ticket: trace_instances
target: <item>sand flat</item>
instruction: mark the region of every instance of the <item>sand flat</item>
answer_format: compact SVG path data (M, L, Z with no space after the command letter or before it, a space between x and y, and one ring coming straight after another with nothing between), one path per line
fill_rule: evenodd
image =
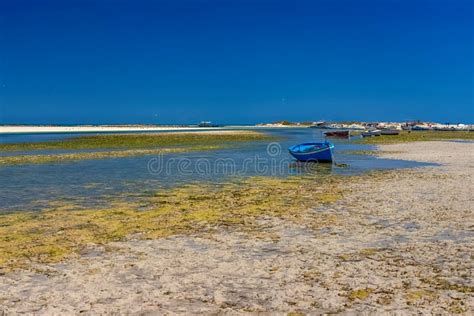
M246 129L250 128L255 129L280 128L301 128L301 126L291 126L281 125L275 126L271 125L267 126L241 126L237 125L233 126L211 127L183 126L161 126L139 125L94 125L72 126L40 126L18 125L2 125L0 128L0 134L30 134L53 133L74 133L105 132L109 133L114 132L149 132L172 131L180 132L184 131L195 132L204 132L203 130L209 132L216 131L220 131L227 128ZM230 133L234 131L226 131Z
M27 271L8 273L0 277L0 311L11 313L25 312L42 314L61 313L142 313L231 312L337 312L472 313L474 309L474 196L474 142L424 142L380 146L383 157L436 163L440 166L382 172L361 177L359 182L348 184L341 201L314 210L313 214L324 212L332 215L338 220L326 225L315 223L310 212L305 225L272 218L262 218L262 237L254 237L229 229L210 235L181 236L145 241L132 240L114 243L103 247L91 246L76 260L54 265L37 265Z
M74 133L97 132L144 132L148 131L152 132L159 131L169 131L192 130L201 130L204 128L196 127L164 126L131 125L121 125L83 126L24 126L0 126L0 134L19 133L26 133L30 134L39 133ZM218 127L213 127L212 129L221 129Z

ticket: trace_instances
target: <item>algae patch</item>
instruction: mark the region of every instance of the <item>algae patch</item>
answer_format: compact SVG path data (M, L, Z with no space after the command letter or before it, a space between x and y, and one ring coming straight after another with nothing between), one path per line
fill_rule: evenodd
M25 155L4 156L0 158L0 165L34 164L55 163L60 162L95 159L119 158L135 156L156 155L197 151L203 151L221 149L225 147L216 145L212 146L207 146L190 146L186 148L172 148L150 149L139 149L125 150L109 151L87 152L60 154Z
M399 143L419 141L425 141L448 140L474 140L474 132L468 131L401 131L399 135L383 135L375 137L369 137L361 138L355 141L356 143L367 144L384 144Z
M53 204L49 209L38 212L19 212L0 215L0 266L4 268L21 268L36 262L56 262L79 253L86 247L92 244L102 244L127 238L158 238L172 235L205 232L211 233L220 228L234 228L252 234L259 231L259 218L270 216L303 222L303 216L316 206L336 201L341 195L340 185L344 180L337 177L294 177L285 179L268 177L255 177L218 185L212 184L194 183L143 197L137 202L123 201L119 198L109 206L99 209L82 209L77 205L65 202ZM322 214L314 220L320 224L330 225L336 220L327 214Z
M365 289L361 289L350 291L348 294L348 299L351 301L360 300L364 300L368 298L369 296L373 291L373 289L367 288Z
M262 133L247 131L234 131L221 134L191 133L136 134L84 136L65 140L57 141L34 143L4 144L0 145L0 149L4 151L26 151L28 154L0 156L0 165L39 164L82 160L116 158L173 153L214 150L232 147L242 143L256 141L274 140L274 137ZM48 150L53 151L48 153L35 153L35 150ZM74 152L62 153L54 150L71 150Z
M82 136L62 140L42 142L26 143L0 144L0 150L5 151L55 150L82 150L105 149L144 149L168 147L180 146L203 145L215 145L230 142L244 142L266 140L273 140L276 138L263 133L251 131L230 131L232 132L208 133L201 133L197 132L193 133L184 132L174 133L138 133L116 134L107 134L88 136Z

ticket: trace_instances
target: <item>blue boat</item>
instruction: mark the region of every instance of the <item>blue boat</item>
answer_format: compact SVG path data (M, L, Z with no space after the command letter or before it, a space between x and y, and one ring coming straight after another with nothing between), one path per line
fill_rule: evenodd
M307 162L305 161L322 162L332 162L333 159L332 150L335 146L331 143L326 141L322 143L305 143L293 146L288 149L290 154L295 158L300 161Z

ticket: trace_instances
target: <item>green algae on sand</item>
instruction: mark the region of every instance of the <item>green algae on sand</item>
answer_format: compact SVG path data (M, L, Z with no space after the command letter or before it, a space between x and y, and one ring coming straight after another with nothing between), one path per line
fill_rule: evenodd
M349 292L348 294L348 298L350 301L359 300L364 300L368 298L369 296L373 291L373 289L367 288L363 289L355 290Z
M76 137L62 140L42 142L28 143L0 144L0 150L5 151L53 150L80 150L103 149L139 149L199 145L213 145L222 144L228 142L243 142L265 140L271 140L275 138L263 133L252 131L226 131L224 132L181 132L157 133L153 134L147 133L121 134L108 134Z
M355 140L356 143L365 144L384 144L399 143L419 141L426 141L449 140L474 140L474 132L466 131L401 131L399 135L384 135L373 137L366 137Z
M221 133L173 133L151 134L128 134L106 135L84 136L65 140L48 142L32 143L4 144L0 145L0 150L11 151L58 150L74 150L74 152L64 153L58 153L9 155L0 157L0 165L37 164L96 159L116 158L159 154L214 150L232 147L244 142L273 140L274 137L261 133L249 131L234 131ZM79 151L81 150L97 150L95 151Z
M47 210L36 212L19 212L0 215L0 267L7 269L25 268L32 263L44 263L57 262L69 257L80 254L83 249L92 244L99 244L131 238L145 239L165 237L178 234L211 233L217 229L228 228L239 229L246 233L259 235L259 218L271 216L288 219L294 221L302 221L304 214L312 208L322 204L336 202L342 195L340 187L343 180L338 177L329 176L324 179L315 179L311 177L294 177L285 179L266 177L255 177L220 185L195 183L164 191L136 202L126 202L118 199L105 208L84 210L71 203L57 203ZM318 226L328 222L322 218L318 222Z
M191 146L178 148L143 149L118 150L110 151L83 152L56 154L20 155L4 156L0 158L0 165L36 164L53 163L71 161L83 160L130 157L134 156L157 155L173 153L179 153L197 151L203 151L221 149L225 148L228 146L220 145L195 145Z

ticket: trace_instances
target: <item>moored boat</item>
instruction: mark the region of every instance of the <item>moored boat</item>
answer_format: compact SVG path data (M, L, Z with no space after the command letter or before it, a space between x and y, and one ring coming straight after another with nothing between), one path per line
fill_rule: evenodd
M330 137L343 137L345 138L350 136L350 131L346 131L348 130L344 131L332 131L324 132L325 136Z
M381 135L381 131L379 130L368 130L361 133L362 138L363 137L381 136L379 135Z
M325 128L326 126L326 122L324 121L319 121L317 122L312 122L314 123L310 125L309 128Z
M402 125L401 128L403 130L408 131L406 130L411 130L411 127L413 127L407 124L406 125Z
M335 146L329 142L324 142L322 143L305 143L296 145L288 148L290 154L295 158L300 161L307 162L311 161L312 162L332 162L333 159L332 150Z
M381 135L399 135L400 133L400 131L399 130L391 129L382 129L380 132Z
M415 125L416 126L412 126L411 130L414 131L424 131L431 130L432 128L427 126Z
M455 128L456 127L434 127L433 130L438 131L453 131L460 130Z

